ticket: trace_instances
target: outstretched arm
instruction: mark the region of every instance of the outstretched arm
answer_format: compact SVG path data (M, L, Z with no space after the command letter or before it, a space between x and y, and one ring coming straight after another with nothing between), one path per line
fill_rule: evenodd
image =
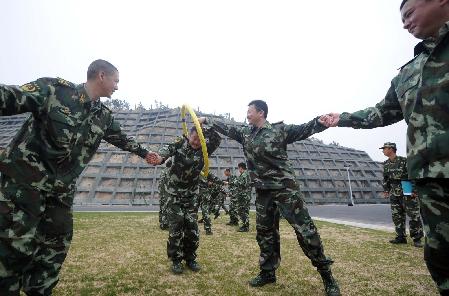
M206 143L208 154L210 155L218 148L221 142L221 138L219 134L217 133L213 127L209 128L204 128L204 134L206 138L207 144Z
M113 145L123 150L131 152L141 157L142 158L146 158L147 154L148 154L148 150L144 148L132 138L129 137L124 133L122 131L119 123L112 118L110 124L103 137L104 140Z
M214 118L207 117L200 117L199 119L200 123L203 123L208 125L212 127L219 133L237 141L237 142L242 143L243 141L243 135L242 128L240 127L233 126L226 124L223 122Z
M28 112L32 112L35 116L41 113L44 107L44 104L48 96L50 90L46 84L39 80L20 86L9 86L0 84L0 116L6 116L24 113Z
M371 107L352 113L345 112L341 114L337 113L329 113L323 117L324 124L328 127L338 126L343 127L350 127L358 129L368 129L391 125L405 118L398 100L393 82L384 99L373 107Z
M289 143L293 143L293 142L305 139L316 133L318 133L328 128L323 125L323 121L320 116L306 123L301 125L285 125L285 132L287 133L286 142Z

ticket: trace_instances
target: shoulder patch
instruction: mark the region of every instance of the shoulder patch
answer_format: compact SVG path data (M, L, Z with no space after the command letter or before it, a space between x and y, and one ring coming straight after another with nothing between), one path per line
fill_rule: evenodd
M79 101L83 104L85 103L86 99L86 95L83 93L81 93L79 97ZM76 96L73 97L76 98Z
M75 88L76 87L75 84L70 82L66 80L61 78L57 78L57 83L60 85L66 86L71 88Z
M279 121L279 122L272 123L272 125L279 125L285 123L283 121Z
M20 85L20 89L27 92L35 92L40 90L40 89L37 83L33 82L25 84L21 86Z

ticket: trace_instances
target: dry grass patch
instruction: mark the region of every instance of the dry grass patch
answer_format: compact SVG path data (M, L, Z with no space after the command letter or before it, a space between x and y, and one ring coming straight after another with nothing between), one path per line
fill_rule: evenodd
M227 216L213 220L213 236L207 236L201 231L200 246L198 253L202 269L198 274L187 270L184 274L175 276L169 271L170 263L166 256L166 246L167 232L159 230L157 213L75 213L75 234L69 254L61 273L61 279L53 295L230 295L324 295L320 277L298 246L293 230L283 219L281 223L281 239L282 263L277 273L279 281L275 284L256 289L248 287L247 281L258 273L258 260L259 250L255 238L254 213L251 217L251 228L249 233L238 233L235 227L226 226ZM343 295L438 295L423 261L423 251L410 245L393 246L387 242L394 235L386 232L356 228L321 222L317 222L327 255L335 260L333 267L334 273L341 286Z

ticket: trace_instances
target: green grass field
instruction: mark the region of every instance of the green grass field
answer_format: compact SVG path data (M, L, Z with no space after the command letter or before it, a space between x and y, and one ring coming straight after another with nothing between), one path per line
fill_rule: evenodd
M213 222L214 235L208 237L201 231L198 259L203 268L198 274L187 270L181 275L173 275L170 271L170 264L166 255L166 243L168 232L159 230L157 213L75 213L75 232L71 248L67 259L63 266L59 283L54 291L54 295L271 295L324 295L322 283L319 275L299 248L293 230L284 219L281 223L281 239L282 263L277 272L278 279L277 283L260 288L250 288L246 282L258 273L258 259L259 251L255 236L254 213L251 213L251 229L249 233L237 233L237 228L224 225L228 220L228 216L222 216ZM396 246L389 244L388 240L394 237L392 233L320 222L316 222L325 247L326 254L334 259L333 272L340 285L343 295L438 295L436 288L429 275L423 260L423 250L415 248L411 244Z

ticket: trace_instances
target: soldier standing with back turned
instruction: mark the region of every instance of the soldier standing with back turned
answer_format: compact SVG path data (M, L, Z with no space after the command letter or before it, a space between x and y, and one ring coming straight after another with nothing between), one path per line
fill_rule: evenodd
M230 221L225 225L236 226L238 225L238 211L237 188L236 184L237 176L231 174L231 170L227 167L224 172L225 177L226 175L226 180L228 187L228 192L230 200L229 203L229 211Z
M238 230L238 232L249 232L249 215L251 196L251 180L249 175L247 171L247 168L245 163L242 162L238 164L238 169L240 174L237 178L236 184L237 186L238 211L239 217L242 222L242 226Z
M413 240L415 247L423 247L421 240L423 236L423 232L420 214L419 203L418 199L415 193L405 196L400 182L408 179L406 158L396 155L397 148L395 143L387 142L380 148L388 158L384 163L383 184L384 192L384 196L390 198L392 217L393 222L395 226L396 238L389 242L393 244L407 244L406 233L406 215L408 215L410 219L409 223L410 235Z

